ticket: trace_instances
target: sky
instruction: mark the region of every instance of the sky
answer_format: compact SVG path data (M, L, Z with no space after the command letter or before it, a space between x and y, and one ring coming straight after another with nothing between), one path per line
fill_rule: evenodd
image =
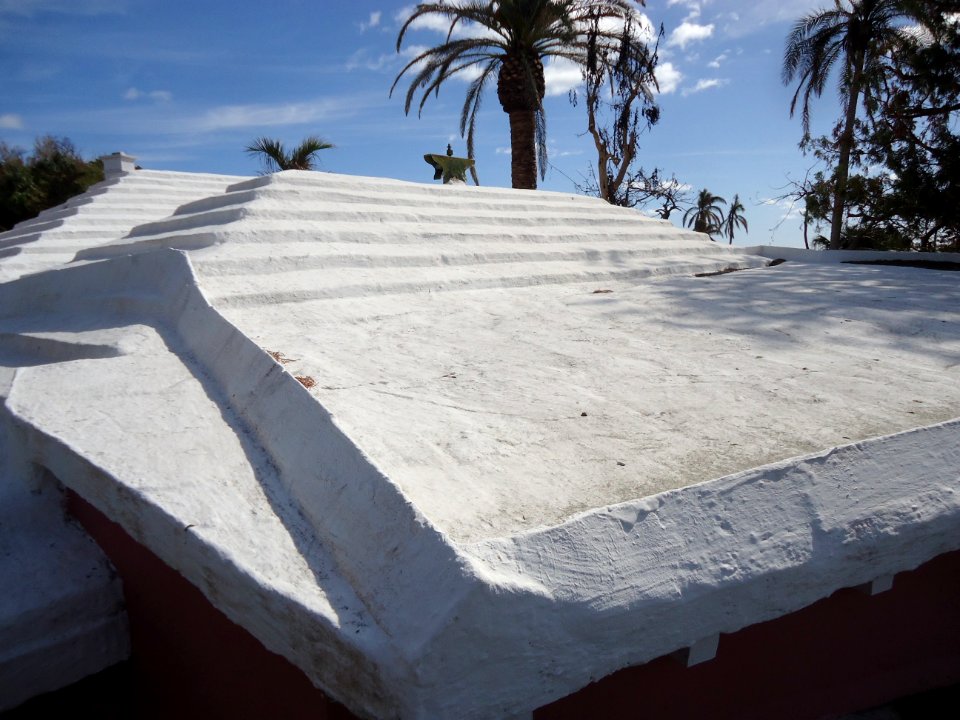
M458 155L467 153L458 126L468 78L448 80L437 97L429 97L421 115L403 113L404 82L390 98L390 85L416 49L442 42L443 34L430 22L412 29L397 53L397 31L414 6L402 0L273 0L0 0L0 141L28 149L38 135L68 136L86 158L125 150L144 168L254 175L262 168L243 148L264 135L294 145L314 134L336 145L321 153L321 170L431 183L432 172L422 154L444 151L449 141ZM783 86L780 71L786 34L800 17L826 4L828 0L649 0L641 10L654 27L664 26L658 71L661 122L642 137L638 163L648 169L657 166L689 187L692 196L704 187L729 201L739 193L750 232L736 237L735 244L803 245L797 210L773 201L791 180L800 180L815 161L798 150L802 130L799 117L788 114L794 87ZM568 94L580 81L576 70L546 63L549 165L541 189L575 193L596 160L583 106L572 107ZM481 184L510 187L509 124L491 88L478 120L476 161ZM826 133L840 113L832 87L813 107L813 132Z

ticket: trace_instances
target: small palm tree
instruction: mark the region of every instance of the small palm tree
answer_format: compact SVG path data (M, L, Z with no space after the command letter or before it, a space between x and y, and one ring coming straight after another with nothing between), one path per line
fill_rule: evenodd
M720 204L726 202L724 198L712 194L708 189L704 188L699 193L696 205L688 209L683 217L683 223L685 227L690 227L695 231L712 235L720 232L724 222L724 217Z
M732 244L735 232L738 228L742 228L744 232L748 232L748 223L743 215L745 208L739 199L738 193L734 197L730 204L726 218L722 224L722 234L728 238L728 244Z
M839 88L845 106L842 128L837 147L839 154L836 170L830 245L831 249L839 248L845 206L850 157L854 142L854 131L858 104L864 91L868 90L870 79L874 76L886 51L899 40L900 34L896 23L907 16L905 0L835 0L833 9L816 11L799 20L787 38L782 70L782 82L788 86L795 78L800 80L789 109L792 117L802 97L802 118L805 137L809 136L810 108L811 97L820 97L834 67L840 65Z
M498 99L510 122L512 186L516 188L536 189L538 164L542 178L546 168L545 116L542 102L545 92L543 59L550 57L566 59L584 68L609 54L598 52L598 46L617 49L626 41L637 55L647 52L645 45L636 35L625 39L620 31L627 19L637 17L633 4L625 0L463 0L457 3L419 3L400 29L397 41L398 53L407 31L416 20L428 16L439 16L450 23L445 42L420 53L401 70L391 88L391 95L405 73L415 72L406 95L405 112L409 112L418 91L423 91L418 110L422 111L428 97L439 92L440 86L449 78L464 71L479 73L469 84L460 119L460 135L466 135L468 157L474 157L474 132L484 90L492 78L496 77ZM590 39L589 29L593 22L602 29ZM470 32L457 36L458 27L469 27Z
M255 156L259 156L263 164L265 174L286 170L313 170L316 165L316 154L322 150L333 148L333 145L316 136L310 136L288 154L281 141L265 137L258 138L244 149L246 153Z

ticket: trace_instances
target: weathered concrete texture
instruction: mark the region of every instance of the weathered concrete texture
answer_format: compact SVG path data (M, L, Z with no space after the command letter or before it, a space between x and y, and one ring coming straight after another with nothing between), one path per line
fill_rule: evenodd
M24 437L23 450L205 593L212 603L353 711L373 718L518 717L614 670L687 647L698 657L713 637L801 608L843 587L867 584L959 547L960 387L960 293L953 275L907 269L789 263L766 269L767 259L722 248L701 236L589 199L564 194L420 185L367 178L291 172L242 182L78 254L84 265L0 284L0 329L7 354L19 360L2 416ZM694 276L729 268L753 269L713 277Z
M38 694L55 690L125 659L130 649L120 580L96 544L76 524L67 521L58 484L32 465L16 463L18 440L7 423L0 420L0 585L0 711L7 710ZM6 369L0 366L0 385L9 380Z
M222 192L228 184L239 181L240 177L197 173L178 173L140 170L111 176L61 205L44 211L36 218L22 222L7 232L0 233L0 282L22 275L57 267L72 261L79 250L113 241L126 235L134 226L170 215L178 206L195 199Z
M960 263L960 253L924 253L912 251L835 250L812 250L801 248L770 246L761 245L742 248L742 251L748 254L758 255L772 259L778 259L821 264L866 263L879 261L888 262L930 261L944 263Z
M671 656L620 671L534 713L534 720L574 720L628 716L635 707L645 720L669 720L705 718L712 720L750 720L834 718L939 718L956 708L960 697L960 615L956 611L960 588L960 552L946 553L912 571L896 574L892 588L874 596L855 588L842 590L799 611L721 637L716 659L688 668ZM893 701L898 713L857 713Z

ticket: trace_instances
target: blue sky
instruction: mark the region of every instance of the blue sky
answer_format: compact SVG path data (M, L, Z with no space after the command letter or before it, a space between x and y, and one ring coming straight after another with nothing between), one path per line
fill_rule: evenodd
M428 102L421 117L403 115L402 90L388 98L389 86L406 59L395 51L398 26L414 4L397 0L276 0L270 3L231 0L0 0L0 140L28 148L38 134L67 135L88 158L120 149L135 155L142 167L252 175L260 168L242 149L261 134L294 144L314 133L337 145L321 155L323 170L428 182L431 176L422 154L443 151L448 141L460 155L466 152L457 125L467 83L452 80ZM780 67L785 38L793 22L827 0L649 0L643 11L654 25L664 24L660 69L662 121L642 139L641 162L647 168L659 166L696 190L705 187L729 200L739 192L751 230L737 244L802 244L798 218L790 217L775 230L786 210L769 202L791 178L800 179L813 161L797 149L802 125L787 112L793 89L780 84ZM551 167L541 188L572 192L595 160L582 107L571 107L566 94L578 75L548 64L547 118ZM477 164L483 185L510 186L508 120L491 92L478 123ZM837 116L837 99L832 91L814 106L814 132L826 132ZM430 46L443 37L433 28L424 27L411 31L404 46Z

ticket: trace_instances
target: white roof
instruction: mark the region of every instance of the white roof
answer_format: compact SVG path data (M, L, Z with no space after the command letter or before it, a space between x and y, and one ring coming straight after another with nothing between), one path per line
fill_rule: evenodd
M105 235L78 252L76 267L29 275L0 287L0 328L19 366L5 409L13 423L29 426L39 460L204 590L215 604L356 711L417 717L484 717L527 712L608 672L803 606L842 587L903 570L956 546L960 335L957 277L918 269L789 262L782 266L598 200L557 193L426 185L316 173L289 172L236 183L120 235ZM369 678L366 684L344 686L337 678L344 667ZM77 463L93 463L103 478L79 472ZM696 277L732 267L746 272ZM868 562L864 547L884 552Z

